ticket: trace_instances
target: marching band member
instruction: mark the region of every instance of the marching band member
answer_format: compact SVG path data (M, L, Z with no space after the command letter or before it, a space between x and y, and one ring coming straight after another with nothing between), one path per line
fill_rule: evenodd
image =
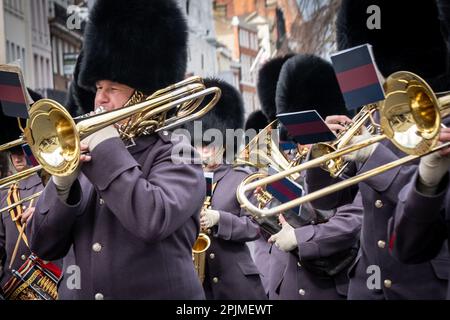
M1 264L0 269L4 270L0 282L0 287L2 287L12 278L12 270L18 270L30 255L29 243L26 235L22 234L17 249L15 250L20 233L25 224L33 215L35 208L30 206L30 202L26 202L9 211L1 213L0 226L0 256ZM12 204L30 196L42 190L43 186L41 178L38 174L33 174L0 191L0 209L7 207ZM7 117L0 113L0 127L6 132L1 138L0 144L7 143L20 137L21 133L16 118ZM10 162L16 172L21 172L31 167L21 146L8 149L5 153L10 158ZM36 101L43 97L36 93L28 89L31 97ZM16 251L13 262L14 251Z
M293 54L283 56L273 58L264 63L258 72L257 88L257 92L263 114L267 118L268 124L276 119L276 109L275 102L276 88L280 72L283 65ZM267 241L271 235L261 229L261 237L252 242L253 248L253 256L256 264L261 273L261 277L267 296L269 296L270 274L270 266L271 258L270 254L271 246Z
M339 208L335 211L316 210L312 208L310 204L303 204L301 211L301 216L308 217L301 226L292 226L281 217L282 229L268 240L275 245L271 248L270 288L269 299L346 299L348 286L347 271L356 256L357 244L362 221L362 207L359 199L355 199L354 203ZM337 83L332 66L321 58L310 55L296 55L285 62L281 70L276 91L276 100L277 114L315 109L324 117L331 114L345 112L344 102ZM303 185L303 177L296 181ZM320 265L328 267L320 269Z
M213 172L213 192L210 208L203 208L200 221L202 229L210 229L211 244L206 254L206 273L203 285L207 299L220 299L224 300L237 299L257 300L266 298L259 272L252 259L246 242L259 238L259 227L240 206L236 198L236 190L238 186L249 174L248 170L238 167L233 167L231 162L241 143L242 135L236 134L236 140L230 140L226 130L242 130L244 119L244 108L241 95L233 86L221 80L215 79L205 79L205 86L210 87L215 86L222 90L222 98L212 110L200 119L205 137L196 135L193 122L185 125L188 130L195 147L199 153L204 164L204 171ZM217 129L223 138L209 144L206 135L210 129Z
M418 168L410 181L400 192L394 222L390 224L391 228L390 248L395 256L405 263L422 263L436 258L441 250L444 242L448 242L450 238L449 229L450 196L449 187L450 148L422 157ZM450 128L441 128L440 143L450 142ZM450 270L448 263L445 269L443 265L442 273ZM446 296L450 300L450 286Z
M329 209L352 201L359 188L364 208L364 216L361 237L361 246L356 262L349 272L350 279L349 299L444 299L447 287L449 273L445 266L448 264L448 251L443 245L440 254L432 262L413 265L404 265L390 255L388 247L388 224L394 213L399 193L403 186L409 181L416 170L416 165L407 165L392 169L376 176L366 179L357 186L342 190L313 202L316 208ZM403 70L415 72L429 80L438 88L444 84L435 81L445 70L447 53L445 41L441 38L437 10L433 0L420 7L403 6L397 7L398 2L386 1L378 1L344 0L337 20L338 34L338 46L340 50L366 43L372 44L377 66L385 78L393 72ZM345 172L345 176L353 176L397 159L403 154L387 140L355 152L346 158L352 161ZM321 189L342 179L332 179L328 173L318 168L307 171L306 181L310 191ZM379 5L382 15L383 28L372 30L366 28L366 8L373 4ZM422 31L426 27L427 45L418 47L416 42L410 40L414 33L414 26L407 22L419 19L424 23L416 27ZM368 287L368 279L373 275L378 278ZM362 138L371 137L367 132L362 134ZM398 16L398 10L403 10L403 14ZM380 269L374 273L373 266ZM382 45L389 42L389 47ZM396 41L388 42L389 38Z
M68 259L80 268L81 286L70 290L63 280L59 287L60 299L204 299L204 294L192 262L192 247L199 231L199 213L205 193L205 183L202 167L173 159L172 150L184 142L167 132L138 136L133 144L125 145L114 126L110 126L93 134L82 142L82 150L90 152L81 156L82 169L67 177L53 177L46 187L36 206L35 214L28 228L32 250L42 257L48 259L63 258L73 246L73 255ZM184 78L187 54L187 24L175 0L97 0L91 11L85 34L84 52L77 85L87 90L95 90L95 106L111 110L121 108L130 99L141 93L146 96ZM88 111L90 106L79 106ZM192 150L189 145L182 148Z

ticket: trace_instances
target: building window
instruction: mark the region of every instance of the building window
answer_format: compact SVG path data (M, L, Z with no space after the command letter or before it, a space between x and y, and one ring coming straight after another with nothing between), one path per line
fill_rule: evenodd
M186 0L186 14L189 15L190 0Z
M204 70L204 54L201 54L201 69Z
M25 53L25 48L22 48L22 58L23 60L22 65L23 69L23 73L26 74L26 69L27 69L26 67L27 63Z
M11 60L12 62L16 60L15 50L15 46L14 43L11 43L11 48L10 46L11 54Z
M8 40L6 42L6 60L8 64L10 61L10 52L9 50L10 44Z
M35 53L34 55L34 79L35 85L34 83L35 88L38 88L39 84L39 72L38 57Z

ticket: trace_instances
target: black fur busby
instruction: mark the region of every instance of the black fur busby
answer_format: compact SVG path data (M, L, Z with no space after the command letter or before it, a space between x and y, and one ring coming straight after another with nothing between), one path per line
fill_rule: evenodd
M6 116L0 111L0 127L2 131L2 133L0 136L0 144L4 144L10 142L19 138L22 133L19 128L17 119L12 117ZM25 123L25 122L21 120L24 127Z
M78 84L86 89L94 90L96 81L103 80L108 80L127 85L146 94L148 94L184 79L187 61L187 48L188 30L186 20L176 0L97 0L90 14L88 23L85 30L84 55L81 64Z
M267 117L270 122L276 119L276 110L275 101L276 89L277 83L281 69L284 63L293 55L288 55L274 58L266 62L260 69L258 73L257 88L257 92L263 113Z
M447 72L449 55L444 34L445 27L440 19L440 15L435 0L423 1L419 4L413 5L405 0L343 0L337 19L337 39L338 49L342 50L366 43L372 44L375 58L378 68L385 77L397 71L411 71L426 79L433 86L433 79L441 76ZM375 4L374 10L367 14L368 8ZM378 29L374 23L378 17L380 24ZM444 89L435 84L435 90Z
M281 70L276 92L276 98L277 114L316 109L324 119L330 115L347 114L344 100L339 87L333 67L330 63L319 57L312 55L303 55L299 54L289 59L283 66Z
M256 110L249 115L245 123L245 130L252 129L256 130L257 132L260 130L264 129L269 123L267 118L261 110Z
M36 101L43 99L43 96L39 93L29 88L27 88L28 93L31 98L34 102L38 102Z
M73 79L70 85L65 102L65 106L69 113L74 117L86 114L94 110L95 98L95 94L93 90L89 90L82 87L78 84L79 80L79 75L81 62L83 59L84 53L82 49L78 57L73 76Z
M221 89L221 97L217 104L205 115L195 122L201 121L202 132L195 132L193 128L197 125L193 122L189 122L184 125L184 128L188 130L191 138L191 143L195 145L207 145L213 141L204 141L205 136L204 133L210 129L217 129L221 132L223 139L223 147L227 149L226 145L232 143L234 144L234 154L236 152L242 142L242 136L238 135L232 139L229 131L229 137L227 140L227 129L243 129L244 125L244 106L241 93L230 84L222 80L211 78L204 79L204 83L207 88L212 87L217 87Z

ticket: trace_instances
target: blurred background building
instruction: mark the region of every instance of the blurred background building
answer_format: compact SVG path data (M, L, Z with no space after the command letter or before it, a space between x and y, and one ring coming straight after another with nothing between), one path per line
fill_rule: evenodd
M260 107L256 92L256 84L259 67L269 58L291 52L311 52L326 56L334 44L333 22L340 0L177 0L186 14L189 27L189 43L187 75L215 76L225 80L235 86L243 95L247 115ZM83 42L83 30L88 17L88 12L96 0L0 0L0 63L19 63L23 70L26 85L48 97L64 103L67 89L72 79L73 68Z

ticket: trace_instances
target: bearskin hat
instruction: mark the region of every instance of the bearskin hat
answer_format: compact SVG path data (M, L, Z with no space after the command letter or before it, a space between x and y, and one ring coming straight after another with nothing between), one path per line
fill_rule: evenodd
M269 123L267 118L261 110L256 110L251 113L248 117L245 123L245 130L252 129L256 130L257 131L264 129Z
M65 103L65 107L73 117L74 117L86 114L94 110L95 98L95 94L93 90L88 90L83 88L78 84L80 67L84 54L82 49L78 57L73 76L73 79L70 85L67 95Z
M88 90L94 90L96 82L100 80L108 80L127 85L146 94L151 94L157 90L182 80L185 75L187 60L187 50L188 30L185 17L176 0L97 0L91 11L84 35L84 56L81 62L78 85Z
M36 101L43 99L43 96L39 93L29 88L27 88L28 93L31 98L34 102L38 102Z
M276 119L276 114L275 99L276 89L277 83L281 69L286 60L293 56L293 54L274 58L266 62L260 69L258 73L257 88L257 92L259 99L261 105L262 111L269 121L272 121Z
M419 5L414 5L404 0L395 1L385 0L343 0L337 19L337 41L338 49L342 50L366 43L372 44L376 63L383 76L387 77L395 71L411 71L426 79L433 86L433 79L441 76L447 72L449 54L446 45L446 40L442 32L445 28L441 21L437 5L435 0L425 1ZM376 20L375 13L379 13L380 28L369 28L368 23L375 22L371 20L371 13ZM379 10L367 13L368 8L372 5L378 6ZM435 90L443 90L436 83Z
M226 144L232 143L226 139L227 135L227 129L243 129L244 125L244 105L242 97L239 91L230 84L222 80L211 78L204 79L204 83L207 88L212 87L217 87L221 89L221 97L216 105L206 114L201 118L195 121L201 121L202 125L201 137L198 133L194 136L194 121L185 124L184 128L188 130L191 138L191 143L195 145L201 144L206 145L214 141L203 141L203 134L210 129L217 129L221 132L223 139L223 147L226 148ZM237 137L234 141L234 154L236 152L242 142L242 137Z
M281 70L276 91L276 100L277 114L282 113L296 112L313 109L317 110L324 119L329 115L340 114L347 114L344 100L340 90L334 70L331 64L318 56L298 54L286 61Z

